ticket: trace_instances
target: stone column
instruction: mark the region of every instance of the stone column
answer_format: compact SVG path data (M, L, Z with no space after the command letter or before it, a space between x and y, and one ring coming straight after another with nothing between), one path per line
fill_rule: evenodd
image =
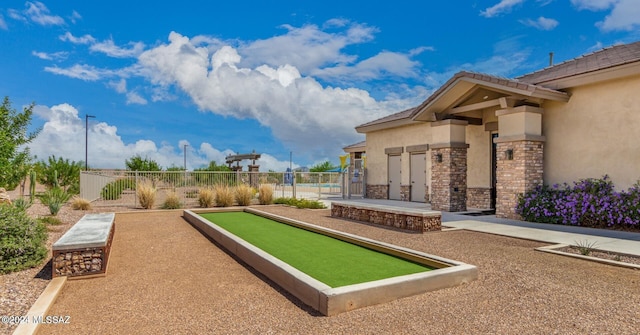
M538 186L543 184L543 163L544 143L545 139L542 135L542 119L543 109L529 106L520 106L496 111L499 121L499 137L494 140L497 145L497 181L496 218L522 219L515 211L518 201L518 196Z
M249 177L249 182L251 186L255 189L259 189L259 173L258 175L259 169L259 165L248 165Z
M467 169L467 152L468 144L465 143L465 129L468 122L459 120L443 120L445 121L432 122L432 139L433 143L430 145L431 153L431 203L432 209L451 212L466 211Z

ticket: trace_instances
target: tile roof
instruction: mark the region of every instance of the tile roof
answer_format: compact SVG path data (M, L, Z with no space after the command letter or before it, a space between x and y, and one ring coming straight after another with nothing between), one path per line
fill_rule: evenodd
M633 43L608 47L595 52L584 55L546 68L535 72L515 78L522 82L537 84L558 79L600 70L612 67L640 61L640 41Z
M395 113L379 119L374 120L364 124L357 126L357 128L362 127L394 121L404 119L409 119L414 115L412 114L416 111L416 107L399 112Z
M366 146L366 140L364 140L359 142L358 142L344 147L343 150L345 150L351 148L357 148Z

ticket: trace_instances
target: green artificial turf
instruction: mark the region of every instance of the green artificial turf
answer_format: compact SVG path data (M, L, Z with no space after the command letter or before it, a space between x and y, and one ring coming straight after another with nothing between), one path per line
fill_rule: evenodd
M257 247L286 263L331 287L337 287L432 270L432 268L323 235L278 222L253 214L242 212L222 212L199 214L203 217Z

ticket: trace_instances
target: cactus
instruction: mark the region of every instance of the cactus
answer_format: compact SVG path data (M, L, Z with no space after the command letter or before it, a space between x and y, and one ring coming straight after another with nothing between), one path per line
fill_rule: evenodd
M52 179L53 184L53 188L59 188L58 173L57 169L56 171L55 169L53 172L53 181Z
M30 200L33 204L34 196L35 198L36 186L36 171L32 169L30 172L29 178L30 184Z

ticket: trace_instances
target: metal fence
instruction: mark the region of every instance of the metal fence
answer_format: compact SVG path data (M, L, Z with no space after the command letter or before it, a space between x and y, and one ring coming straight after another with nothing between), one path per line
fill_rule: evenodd
M222 185L233 187L243 184L248 185L258 190L261 185L269 185L273 191L274 198L281 197L290 197L312 199L319 199L331 196L343 196L345 174L333 172L314 173L310 172L224 172L198 171L194 172L184 171L156 171L152 172L113 170L94 170L90 171L82 171L80 177L80 196L92 202L94 206L114 206L139 207L136 191L138 186L144 183L149 183L156 188L156 204L160 207L169 193L176 193L184 207L198 207L198 196L200 189Z

